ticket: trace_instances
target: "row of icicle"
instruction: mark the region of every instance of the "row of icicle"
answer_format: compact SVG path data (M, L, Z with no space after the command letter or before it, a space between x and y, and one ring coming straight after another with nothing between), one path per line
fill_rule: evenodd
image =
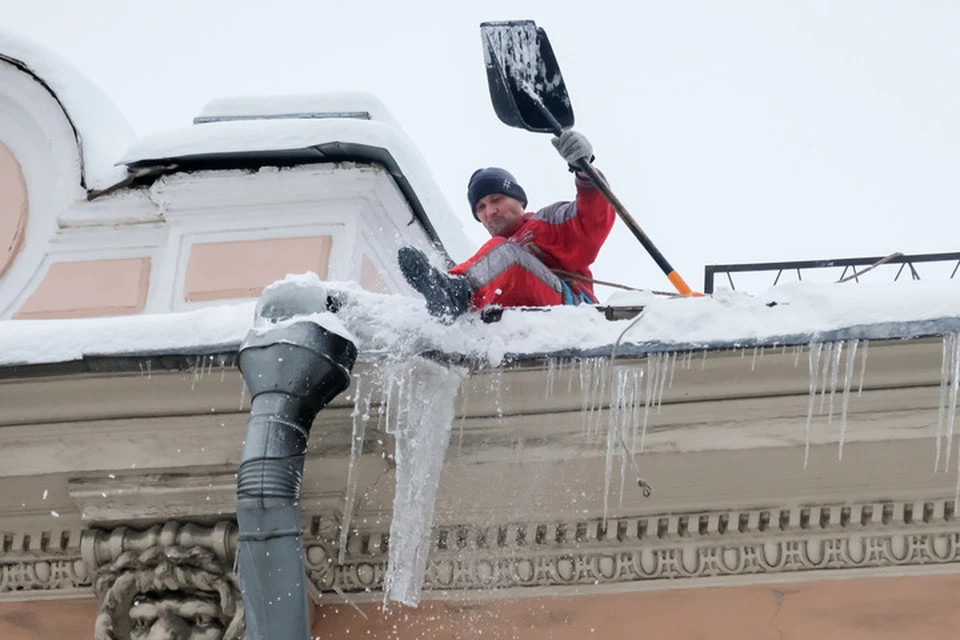
M567 373L566 394L574 393L577 382L581 396L582 434L586 437L605 436L604 485L604 519L608 511L610 490L615 478L615 464L619 455L619 494L622 505L625 484L631 470L640 475L636 456L644 451L651 416L660 412L665 392L672 387L676 369L691 369L697 359L702 371L705 367L707 350L648 354L640 365L611 364L610 358L547 359L545 397L555 394L559 372ZM376 413L377 432L401 435L410 427L411 400L416 403L417 395L441 390L423 387L414 371L425 366L423 361L411 368L410 361L399 361L375 367L369 374L355 376L353 428L344 515L341 525L340 562L345 560L351 516L356 507L357 466L371 413ZM869 341L853 339L839 342L815 342L805 345L752 348L752 370L767 350L793 351L795 366L799 366L803 351L807 351L809 382L803 468L809 463L812 424L815 416L824 416L831 425L837 410L836 393L840 391L838 459L842 460L847 431L848 415L855 377L857 397L862 395ZM951 459L956 419L960 373L960 334L947 334L943 341L934 471L946 471ZM461 398L461 438L466 409L466 391L458 386L441 384L443 376L435 371L426 376L434 386L444 387L435 400L438 405L452 406L459 391ZM492 376L489 389L498 418L504 417L499 370ZM448 443L433 441L426 452L405 445L406 452L442 460ZM432 408L418 405L418 418L431 417ZM422 549L418 549L416 561L408 568L423 567ZM445 410L434 416L445 421L454 412ZM450 425L433 425L433 429L449 434ZM372 406L373 396L381 397L380 406ZM960 501L960 476L958 472L957 497ZM423 531L415 535L426 543ZM739 349L745 358L749 349ZM462 371L452 377L461 379Z

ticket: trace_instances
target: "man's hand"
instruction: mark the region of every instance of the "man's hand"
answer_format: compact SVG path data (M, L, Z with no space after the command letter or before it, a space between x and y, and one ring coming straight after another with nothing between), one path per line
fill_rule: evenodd
M571 129L563 132L560 136L553 137L551 141L559 153L563 158L571 167L575 167L580 160L585 158L589 160L593 159L593 149L591 144L584 135Z

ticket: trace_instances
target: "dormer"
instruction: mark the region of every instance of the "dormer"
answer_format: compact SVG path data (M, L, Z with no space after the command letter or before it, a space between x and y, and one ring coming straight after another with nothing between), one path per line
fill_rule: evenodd
M207 104L188 126L135 139L122 117L82 74L62 61L46 64L52 54L6 35L0 41L0 123L0 247L0 319L68 318L167 312L256 298L266 285L291 273L314 272L325 280L354 281L372 292L411 293L395 266L396 248L408 244L428 250L440 265L464 259L473 249L415 147L379 101L366 93L220 99ZM83 116L109 113L111 125Z

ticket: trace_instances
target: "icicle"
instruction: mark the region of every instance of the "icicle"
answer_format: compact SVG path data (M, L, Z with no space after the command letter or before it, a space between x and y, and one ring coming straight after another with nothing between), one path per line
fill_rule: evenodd
M829 375L830 366L833 360L832 357L835 343L826 343L822 359L822 379L820 389L821 396L820 397L819 415L823 414L826 402L827 386Z
M385 374L386 378L382 388L383 398L383 404L384 432L392 435L394 432L391 423L393 391L395 380L392 370L388 370Z
M832 417L834 406L834 397L838 383L839 371L843 350L843 343L839 342L834 344L832 367L830 377L830 393L828 419L828 424L832 424Z
M607 382L608 377L613 375L612 367L608 364L606 359L598 358L596 359L598 371L595 377L597 381L597 388L594 393L595 403L591 411L593 417L595 417L591 431L595 430L599 435L602 417L602 406L603 400L606 394Z
M556 360L553 358L547 358L547 367L546 386L544 398L546 401L553 393L553 391L556 373Z
M945 465L949 465L952 451L952 445L958 397L958 383L960 383L960 340L958 334L953 334L951 354L951 390L946 428L946 442L947 448Z
M631 453L637 452L637 443L639 431L641 402L643 395L644 369L640 368L634 369L633 386L633 392L630 418L631 430Z
M855 358L859 340L854 339L847 341L847 356L844 379L842 405L841 412L841 423L838 453L838 460L842 460L843 450L845 440L847 421L850 393L854 371Z
M604 468L603 522L606 523L608 508L609 494L612 477L613 458L617 444L617 439L618 419L620 415L619 404L622 400L622 396L618 396L621 390L620 384L620 377L618 374L618 384L614 385L611 394L610 409L608 413L608 428L606 442L606 448Z
M861 366L857 397L862 395L863 386L868 352L869 342L868 340L863 340L863 347L861 351Z
M619 444L621 445L620 481L619 492L619 505L622 509L626 482L626 475L628 463L628 457L632 455L633 450L626 447L626 435L629 424L631 431L631 437L634 437L631 443L631 447L635 446L635 437L636 432L634 419L636 414L635 409L636 405L637 375L637 368L624 369L622 376L622 380L618 380L619 393L621 398L618 423Z
M398 395L395 433L396 445L396 491L386 573L384 579L384 602L391 600L414 606L418 605L430 546L436 496L455 411L456 393L467 371L457 368L451 369L430 361L417 358L401 365L409 368L407 388Z
M200 356L194 358L191 364L190 364L192 376L191 388L191 392L195 391L195 387L199 379Z
M705 371L705 366L707 353L707 349L706 346L703 350L703 356L701 362L701 371Z
M672 389L673 382L678 356L677 352L672 355L670 366L670 375L668 384L668 388Z
M667 353L662 353L660 356L660 363L658 366L660 370L660 374L659 389L657 393L656 408L659 415L661 407L662 400L668 377L667 372L668 364L671 354Z
M934 472L939 471L939 465L942 453L942 440L945 429L945 420L947 412L947 403L952 352L952 343L955 339L955 334L945 334L942 338L942 353L941 372L939 393L938 416L936 438L936 455Z
M355 499L358 481L357 474L357 462L362 453L362 447L369 415L372 392L368 391L364 396L362 389L362 376L355 376L357 381L354 396L354 407L351 414L352 420L351 450L348 468L346 491L340 535L339 558L340 564L345 564L346 560L345 556L348 544L349 530L355 505Z
M581 412L582 432L585 436L589 431L589 421L588 412L590 404L590 390L592 386L591 373L591 359L581 359L579 363L579 375L581 399Z
M755 346L753 349L753 353L751 363L751 371L754 371L756 366L758 351L758 347Z
M659 363L656 354L647 355L646 372L646 387L644 395L644 411L642 425L640 444L640 452L644 451L645 443L645 438L649 417L651 404L655 402L655 395L659 374Z
M823 345L820 343L811 343L809 353L809 366L810 374L809 395L808 412L805 430L805 444L804 463L803 468L806 469L808 464L810 447L811 433L811 426L816 395L817 389L817 382L822 349Z
M794 366L798 368L800 357L802 353L802 345L795 345L794 350Z
M246 400L246 385L245 381L241 380L241 384L240 401L238 410L241 411L244 409L244 404Z

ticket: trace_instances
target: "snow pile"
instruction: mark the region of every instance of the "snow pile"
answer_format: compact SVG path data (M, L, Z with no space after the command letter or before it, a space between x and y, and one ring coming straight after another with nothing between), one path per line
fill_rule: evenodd
M182 313L158 314L82 319L40 320L14 320L0 321L0 366L69 362L92 356L171 354L202 354L223 352L237 349L246 333L253 325L255 301L241 304L210 307Z
M856 339L904 338L960 332L960 287L955 282L866 285L800 284L781 285L757 296L730 291L704 298L667 298L638 293L616 297L612 302L646 307L636 320L609 321L592 307L559 307L544 311L506 310L498 323L485 324L477 314L469 314L446 326L429 317L420 298L368 293L353 283L321 283L313 273L287 278L306 290L321 286L341 306L335 314L320 308L324 326L340 326L339 332L357 343L362 361L372 361L400 355L431 355L451 361L494 366L514 356L608 356L619 339L618 354L641 354L717 347L822 343ZM95 355L201 354L236 349L253 324L254 302L248 302L179 313L91 319L0 321L0 366L73 361Z
M103 91L82 72L63 57L22 37L0 30L0 58L10 59L26 68L45 83L63 106L78 134L87 189L101 189L116 183L127 176L126 167L115 167L116 160L136 137L132 127Z

